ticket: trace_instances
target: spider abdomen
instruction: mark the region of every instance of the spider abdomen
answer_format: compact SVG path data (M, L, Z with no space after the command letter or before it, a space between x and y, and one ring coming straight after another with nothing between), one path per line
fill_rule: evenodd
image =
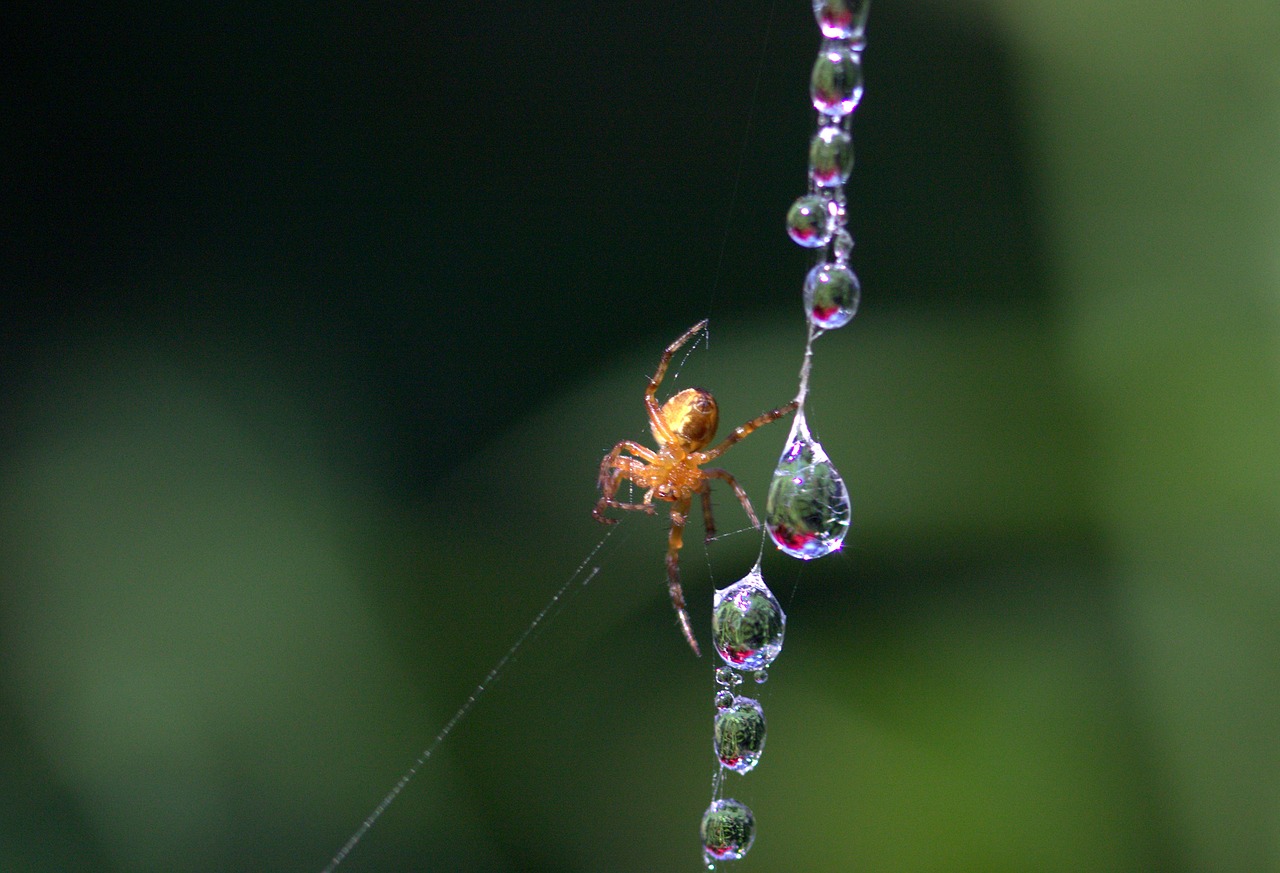
M661 408L661 418L672 434L671 444L689 452L703 448L713 439L718 426L718 405L710 392L699 388L687 388L673 395ZM663 436L655 429L654 434L660 445L664 444Z

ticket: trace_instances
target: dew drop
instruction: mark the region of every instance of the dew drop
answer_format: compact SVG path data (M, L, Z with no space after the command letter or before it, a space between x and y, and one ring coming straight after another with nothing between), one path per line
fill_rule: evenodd
M743 682L743 676L733 668L728 666L721 666L716 668L716 683L731 688L735 687Z
M810 434L802 408L796 415L791 432L772 479L766 505L766 527L778 548L791 556L805 560L821 557L840 549L850 524L851 510L847 488L819 442Z
M854 246L854 242L851 236L846 229L842 227L835 235L833 248L837 263L845 263L847 260Z
M715 695L715 705L718 710L723 710L728 708L733 705L735 698L734 694L729 689L723 689Z
M828 124L820 129L811 140L810 149L810 174L814 184L820 187L834 187L847 181L853 168L854 154L851 135L836 124Z
M768 674L767 670L761 669L753 672L753 679L758 684L763 684L767 682L768 678Z
M750 848L754 839L755 824L753 815L748 807L732 798L714 801L704 814L700 827L704 851L704 857L708 865L718 860L732 860L742 858Z
M813 7L815 16L824 36L831 39L862 39L869 10L869 0L813 0Z
M828 40L822 46L812 71L810 92L813 105L818 112L831 118L841 118L853 112L862 98L863 84L860 54L844 43Z
M844 263L821 263L810 270L804 282L803 297L807 317L815 327L826 330L842 327L855 316L860 299L860 285L855 274Z
M715 647L724 661L731 666L746 670L763 669L773 662L782 649L786 618L777 600L764 582L758 564L747 576L727 588L716 591L713 603L712 630Z
M830 239L834 230L829 202L821 196L811 194L798 197L788 211L786 221L788 234L795 243L807 248L818 248L824 246Z
M734 698L730 706L722 708L715 716L714 729L714 745L717 757L723 766L736 772L745 774L756 766L762 754L766 736L766 725L762 708L757 701L746 697L739 696Z

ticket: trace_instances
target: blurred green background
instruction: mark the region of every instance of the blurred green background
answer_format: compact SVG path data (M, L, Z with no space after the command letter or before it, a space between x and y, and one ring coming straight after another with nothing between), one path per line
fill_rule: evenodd
M711 345L690 358L680 381L715 389L729 426L793 395L803 338L798 289L808 261L781 233L784 210L804 186L808 73L819 39L806 3L315 4L20 4L6 13L0 393L0 871L318 871L605 532L590 519L596 464L618 438L646 438L639 394L662 346L699 318L712 318ZM764 570L790 617L786 649L761 692L771 736L759 770L728 782L760 822L744 871L1280 871L1280 8L1271 0L1085 2L875 0L850 205L865 306L852 325L819 341L809 419L852 489L855 523L843 554L804 567L767 553ZM343 866L342 871L696 871L698 819L710 796L711 660L692 658L675 628L663 584L664 521L630 516L589 560L601 572L574 592ZM711 590L746 573L759 541L750 532L685 549L685 587L705 643ZM725 459L759 504L785 433L780 424L755 435ZM721 528L745 523L722 492Z

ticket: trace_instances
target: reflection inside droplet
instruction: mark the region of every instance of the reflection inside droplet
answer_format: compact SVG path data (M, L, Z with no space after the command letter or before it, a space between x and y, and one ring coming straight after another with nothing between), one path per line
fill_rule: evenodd
M770 665L780 652L783 644L786 617L778 602L765 583L758 564L747 576L730 586L716 592L713 603L712 628L715 647L726 664L744 670L760 670Z
M763 751L766 735L766 725L762 707L756 700L740 696L734 698L730 705L719 709L715 717L714 726L714 746L719 762L726 768L744 774L753 769L759 761Z
M749 808L734 799L722 799L714 802L704 814L701 824L701 833L704 850L704 857L708 865L717 860L731 860L743 857L750 848L754 839L754 818Z
M844 263L821 263L809 271L803 287L803 297L806 313L812 325L823 330L832 330L846 324L855 316L860 299L860 286L855 274Z
M771 538L780 550L804 560L821 557L840 549L850 524L851 508L847 488L819 442L810 434L802 407L796 414L792 430L772 479L766 506L766 527Z

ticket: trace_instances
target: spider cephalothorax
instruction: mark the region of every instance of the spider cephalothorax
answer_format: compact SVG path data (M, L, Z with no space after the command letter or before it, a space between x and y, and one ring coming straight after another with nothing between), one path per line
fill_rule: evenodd
M760 525L745 491L727 471L717 468L701 468L756 429L797 409L795 401L763 414L741 426L713 448L704 450L714 437L719 422L718 406L710 392L699 388L683 389L659 406L655 397L673 354L707 325L705 320L692 327L665 350L644 393L644 401L657 451L630 440L619 442L602 460L598 480L602 494L592 513L599 522L612 525L618 521L605 515L606 507L655 513L654 500L670 501L672 523L666 560L669 591L683 634L696 655L700 651L692 631L679 578L678 554L683 544L683 531L694 494L701 494L707 540L715 535L710 496L710 478L725 480L734 491L753 526ZM646 490L640 503L621 503L614 498L624 478Z

